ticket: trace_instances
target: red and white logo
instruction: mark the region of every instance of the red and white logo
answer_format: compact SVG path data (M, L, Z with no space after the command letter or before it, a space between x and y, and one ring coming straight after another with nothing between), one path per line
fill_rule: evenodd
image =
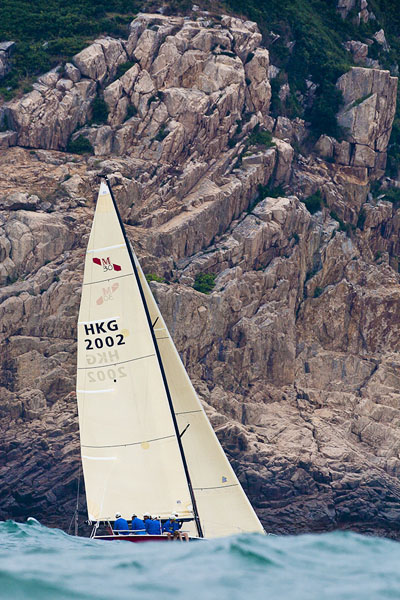
M121 266L111 262L111 261L110 257L105 258L107 259L94 257L93 261L95 264L103 267L103 271L105 272L113 270L117 271L121 271Z
M97 306L98 305L102 305L105 301L106 302L113 300L113 293L118 289L119 285L118 283L115 283L108 287L102 289L102 294L96 301Z

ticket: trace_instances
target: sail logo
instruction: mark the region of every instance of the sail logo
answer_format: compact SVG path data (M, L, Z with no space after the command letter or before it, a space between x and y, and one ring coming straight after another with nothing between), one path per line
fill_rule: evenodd
M96 301L97 306L98 305L102 305L105 301L106 302L113 300L113 293L118 289L119 285L118 283L114 283L113 285L102 289L102 294Z
M95 257L91 260L97 265L103 267L103 271L105 272L113 270L117 271L121 271L121 266L117 264L111 262L111 261L110 257L104 258L99 258Z

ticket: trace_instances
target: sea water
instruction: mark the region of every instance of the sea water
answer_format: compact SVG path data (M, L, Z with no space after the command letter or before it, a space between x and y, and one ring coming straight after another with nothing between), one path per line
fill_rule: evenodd
M20 524L10 521L0 523L0 599L59 600L67 599L148 600L180 599L191 600L325 600L377 600L389 598L400 598L400 544L390 540L364 536L348 532L292 536L264 536L257 534L247 534L221 539L186 544L181 542L136 544L122 541L109 542L69 536L60 530L47 528L38 524Z

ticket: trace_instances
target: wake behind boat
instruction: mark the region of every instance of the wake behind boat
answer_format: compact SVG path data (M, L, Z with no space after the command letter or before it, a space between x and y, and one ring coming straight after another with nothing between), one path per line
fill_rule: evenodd
M78 353L77 392L82 460L89 520L95 524L91 535L97 539L123 539L138 542L154 539L169 540L165 535L118 535L110 526L117 512L128 521L133 513L142 515L147 512L164 522L174 513L192 539L219 537L244 532L264 532L263 528L237 478L215 434L186 372L140 266L128 240L109 183L102 181L100 189L86 255L78 329ZM99 523L107 524L107 535L99 535Z

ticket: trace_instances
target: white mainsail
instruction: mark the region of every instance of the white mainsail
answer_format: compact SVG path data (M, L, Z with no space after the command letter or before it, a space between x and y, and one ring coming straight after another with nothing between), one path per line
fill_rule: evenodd
M119 220L107 185L102 182L86 255L84 281L78 327L78 369L77 390L82 454L89 518L93 520L112 520L117 511L128 519L134 510L139 514L146 511L165 517L174 509L181 517L192 517L193 511L189 485L182 462L186 461L203 535L210 538L246 531L264 531L215 435L178 354L135 255L133 255L144 297L142 297ZM186 430L181 439L184 454L182 458L161 369L145 309L144 301L149 311L179 431ZM192 535L198 535L193 521L189 526Z
M107 186L102 182L86 255L83 287L78 326L78 364L77 389L82 459L89 516L91 520L113 520L117 511L128 519L135 510L138 514L148 511L155 515L168 516L174 509L182 516L192 516L192 508L190 495L155 349L137 282L117 215Z

